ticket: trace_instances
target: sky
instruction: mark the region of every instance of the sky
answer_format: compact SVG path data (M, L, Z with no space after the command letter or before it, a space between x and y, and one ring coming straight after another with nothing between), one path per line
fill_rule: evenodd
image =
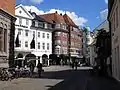
M108 0L16 0L16 5L23 4L27 10L30 10L36 12L38 14L55 13L53 12L58 11L58 13L60 13L64 14L64 13L69 14L67 15L71 17L69 18L73 18L72 19L78 26L83 27L85 26L90 27L91 31L95 28L101 23L105 20L106 20L108 12L107 6L108 4Z

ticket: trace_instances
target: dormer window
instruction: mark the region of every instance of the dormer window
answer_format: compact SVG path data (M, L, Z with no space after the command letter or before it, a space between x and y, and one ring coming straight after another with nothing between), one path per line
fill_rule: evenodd
M56 28L60 28L60 24L56 24Z
M43 27L43 22L38 22L38 27Z
M32 21L32 26L35 26L35 21Z
M35 27L38 27L38 23L39 22L35 21Z

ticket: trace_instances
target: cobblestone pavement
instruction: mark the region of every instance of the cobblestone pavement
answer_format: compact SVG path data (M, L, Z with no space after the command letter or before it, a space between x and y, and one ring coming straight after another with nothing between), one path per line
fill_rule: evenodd
M66 66L51 66L49 67L44 67L44 71L46 71L43 73L41 78L23 78L17 79L10 81L5 82L1 81L0 82L0 90L120 90L120 84L115 81L116 80L104 78L102 77L90 76L89 72L87 70L90 68L88 67L79 67L77 71L71 69L70 67Z

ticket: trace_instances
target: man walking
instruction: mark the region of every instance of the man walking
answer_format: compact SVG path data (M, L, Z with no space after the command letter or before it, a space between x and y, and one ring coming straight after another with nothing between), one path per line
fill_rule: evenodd
M41 77L42 67L42 65L39 61L37 67L38 68L38 72L39 78Z
M35 66L32 61L31 63L30 61L30 66L29 64L30 70L30 75L32 78L34 70Z

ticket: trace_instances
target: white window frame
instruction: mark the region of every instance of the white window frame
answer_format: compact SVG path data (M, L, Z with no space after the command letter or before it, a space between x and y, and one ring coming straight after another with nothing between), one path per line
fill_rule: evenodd
M50 35L51 34L47 33L47 39L49 39Z
M50 48L50 44L48 42L47 44L47 50L51 49Z
M42 49L45 50L45 43L43 41L42 45Z
M28 31L29 32L30 31L26 30L25 31L25 36L28 37L29 35Z
M40 39L40 32L38 32L38 36Z
M25 41L25 47L28 48L28 41Z
M38 42L38 49L40 49L40 42Z

